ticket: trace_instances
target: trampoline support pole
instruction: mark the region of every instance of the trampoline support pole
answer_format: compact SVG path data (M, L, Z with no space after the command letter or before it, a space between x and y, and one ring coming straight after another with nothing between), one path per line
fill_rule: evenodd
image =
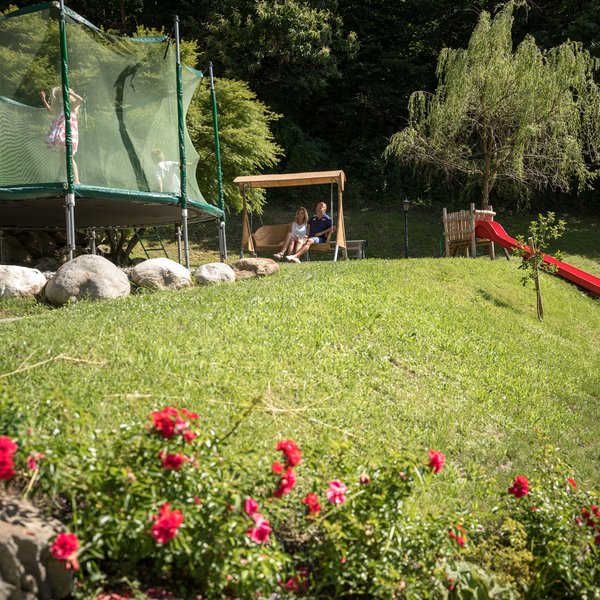
M75 198L74 193L68 193L66 196L66 206L65 204L66 213L67 247L69 261L73 259L73 255L75 248L75 222L74 218Z
M97 254L96 241L96 228L92 227L90 231L91 235L91 251L92 255L96 255Z
M185 262L185 266L188 270L190 268L189 249L188 226L188 208L182 210L183 235L184 249Z
M182 241L181 226L177 224L176 232L177 240L178 260L179 264L182 264Z

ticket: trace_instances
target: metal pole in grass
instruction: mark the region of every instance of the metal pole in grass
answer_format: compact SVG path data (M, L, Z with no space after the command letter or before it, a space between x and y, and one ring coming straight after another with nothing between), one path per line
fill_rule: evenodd
M210 90L213 124L215 152L218 193L219 207L222 212L222 216L219 222L219 234L220 254L222 263L227 259L225 216L223 181L222 168L218 127L217 105L212 62L210 62L209 65Z
M188 223L187 186L186 156L185 143L185 131L183 99L182 70L180 52L179 21L178 16L174 16L174 26L176 45L176 73L177 95L178 127L179 154L180 160L180 176L181 184L180 197L183 231L185 263L186 268L190 268L189 251Z
M407 218L410 202L408 198L405 198L403 202L404 219L405 233L405 258L408 258L408 223Z
M66 24L64 0L60 0L59 6L60 10L59 26L60 44L61 66L61 82L63 101L63 110L65 122L65 149L67 184L67 191L65 199L67 246L69 260L72 260L75 247L75 224L74 213L75 205L72 136L70 98L70 93L68 73L68 60L67 43Z

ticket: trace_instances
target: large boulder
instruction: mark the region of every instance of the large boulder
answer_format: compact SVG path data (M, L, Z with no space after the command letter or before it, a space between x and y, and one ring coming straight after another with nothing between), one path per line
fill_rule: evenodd
M227 264L219 262L215 262L202 265L193 273L196 281L199 285L203 285L213 283L230 283L235 282L236 278L234 270Z
M165 257L146 260L136 265L130 272L131 280L137 285L144 288L153 289L179 289L191 286L192 283L190 271L182 265Z
M105 258L97 255L82 255L62 265L46 285L45 294L47 299L54 304L61 305L71 302L84 299L97 300L108 300L126 296L130 294L130 284L127 275Z
M236 274L236 279L243 279L255 276L260 276L271 275L279 271L279 264L270 258L243 258L234 262L232 266Z
M73 573L62 563L53 558L50 551L50 545L54 537L64 529L61 523L46 517L30 504L24 501L0 497L0 598L8 598L18 600L58 600L69 596L73 586Z
M34 297L40 293L46 284L46 277L39 270L25 267L6 265L0 265L0 298L21 297Z

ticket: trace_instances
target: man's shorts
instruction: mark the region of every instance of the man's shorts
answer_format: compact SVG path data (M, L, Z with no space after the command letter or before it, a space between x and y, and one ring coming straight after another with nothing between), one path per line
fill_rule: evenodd
M313 243L319 244L320 243L326 243L326 240L323 240L322 238L316 236L308 238L313 241Z

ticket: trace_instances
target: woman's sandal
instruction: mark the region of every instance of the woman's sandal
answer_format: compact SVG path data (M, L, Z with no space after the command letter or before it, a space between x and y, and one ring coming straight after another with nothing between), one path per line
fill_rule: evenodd
M275 252L274 257L280 260L283 259L283 253L276 253Z

